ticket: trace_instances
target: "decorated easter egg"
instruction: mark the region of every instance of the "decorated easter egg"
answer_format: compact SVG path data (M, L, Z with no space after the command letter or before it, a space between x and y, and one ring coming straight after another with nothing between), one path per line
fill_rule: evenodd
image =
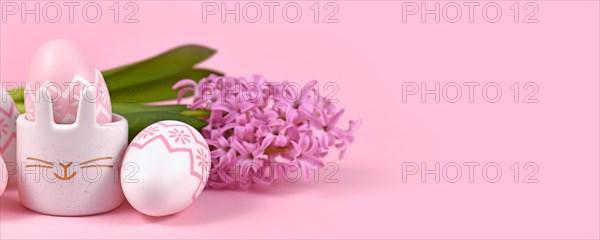
M6 166L3 160L2 156L0 156L0 196L2 195L6 188L8 180L8 178Z
M97 112L96 119L98 123L108 123L112 121L112 112L109 95L106 84L102 75L95 67L94 63L84 54L83 50L72 42L65 40L53 40L40 47L34 55L29 70L29 75L26 81L25 101L26 115L27 119L31 121L35 121L35 109L37 104L41 101L51 101L53 104L53 111L54 121L59 124L69 124L74 123L77 116L77 112L82 90L89 89L95 92L93 98L89 96L82 96L88 101L94 101L97 105ZM35 94L42 86L46 86L48 93Z
M0 154L4 159L9 166L15 166L16 160L16 120L19 115L17 108L14 101L2 87L0 87Z
M152 216L165 216L179 212L190 206L203 190L208 180L211 161L210 152L206 141L196 129L184 123L176 121L161 121L148 126L133 139L124 156L121 172L121 183L126 199L135 209L144 214Z

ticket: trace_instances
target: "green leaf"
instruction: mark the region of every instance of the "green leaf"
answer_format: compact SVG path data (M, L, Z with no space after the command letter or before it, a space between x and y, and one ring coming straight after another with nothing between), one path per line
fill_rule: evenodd
M134 103L112 103L112 110L114 113L123 114L139 112L160 111L165 111L170 112L181 113L188 110L185 105L149 105Z
M15 102L16 103L23 103L24 101L24 88L21 87L11 91L7 91L8 93Z
M203 127L207 125L207 123L194 117L186 116L176 113L164 111L152 111L148 112L134 112L121 115L126 118L129 124L129 141L133 140L137 135L141 131L148 126L154 123L165 120L171 120L180 121L185 123L199 130Z
M175 99L179 91L180 90L173 90L172 86L179 81L183 79L191 79L197 81L210 75L215 74L220 76L224 73L206 69L190 69L183 72L160 79L151 83L123 86L109 90L112 103L138 103L151 102ZM192 93L188 93L189 96Z
M154 57L135 63L102 72L109 90L112 90L120 85L137 85L155 81L180 73L189 69L198 63L211 57L216 51L209 48L197 45L187 45L176 48Z
M19 113L23 114L21 113L25 113L26 109L25 108L25 104L22 102L15 102L15 104L19 112Z
M197 117L210 117L210 111L206 110L190 110L184 105L151 105L132 103L116 103L112 105L112 109L114 113L123 114L133 113L140 112L165 111L170 112L179 113L186 116Z
M206 110L186 110L181 112L182 115L194 117L201 118L206 118L210 116L210 111Z

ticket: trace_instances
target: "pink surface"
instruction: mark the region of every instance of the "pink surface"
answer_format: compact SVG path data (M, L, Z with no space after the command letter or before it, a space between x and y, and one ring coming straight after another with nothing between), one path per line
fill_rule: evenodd
M338 164L340 170L333 176L339 183L323 183L331 169L321 171L318 183L281 183L272 188L247 191L204 191L191 208L180 214L165 218L150 218L139 214L127 204L110 214L79 218L48 217L29 212L19 204L14 188L0 198L0 238L80 238L84 237L193 238L478 238L599 238L599 29L599 1L536 1L538 23L522 23L531 10L522 1L518 24L513 21L512 2L499 2L503 12L498 23L488 23L481 16L482 1L470 24L465 6L459 23L434 22L431 14L423 24L418 15L407 16L403 23L402 2L386 1L337 1L339 23L314 23L310 7L314 2L298 2L304 11L299 23L288 23L279 15L269 24L266 7L259 23L235 22L231 14L223 24L218 16L208 16L203 23L201 2L184 1L172 2L139 2L138 23L114 23L109 8L114 2L99 2L104 9L102 20L94 24L85 22L77 14L73 24L66 19L52 23L20 22L19 16L9 16L0 26L0 75L2 83L25 80L30 57L42 43L55 38L71 39L85 48L101 69L118 66L185 43L199 43L218 49L219 53L203 65L237 76L259 73L274 81L286 79L303 83L313 79L337 83L340 89L335 96L346 110L345 119L361 118L363 123L345 159L338 162L334 153L328 160ZM433 89L437 81L442 87L453 81L463 87L462 100L452 104L444 98L437 104L433 95L426 95L426 103L422 103L418 94L402 99L402 85L415 86L411 82ZM434 168L436 161L449 172L438 184L430 173L422 183L419 174L403 177L403 166ZM482 97L481 88L492 81L502 88L501 100L491 104ZM498 183L487 182L495 177L494 168L488 169L487 179L482 177L482 167L493 162L502 168L502 175ZM473 102L469 102L467 89L463 83L478 82ZM447 181L456 175L451 161L462 167L462 178L456 183ZM510 88L515 81L520 83L519 103L515 103ZM515 184L510 168L515 162L519 163L520 174ZM535 87L540 87L534 97L539 103L522 102ZM465 165L477 161L472 184ZM537 172L533 177L538 183L523 183L537 165ZM447 98L454 97L454 88L449 87ZM330 8L319 14L321 20L330 12ZM495 97L493 87L486 96ZM527 82L536 83L524 90Z

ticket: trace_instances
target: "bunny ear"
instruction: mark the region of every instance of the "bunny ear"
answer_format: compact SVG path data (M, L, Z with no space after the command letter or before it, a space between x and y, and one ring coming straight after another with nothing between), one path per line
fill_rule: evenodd
M45 84L36 92L36 96L34 101L37 101L35 105L35 121L36 125L41 126L50 126L55 124L54 119L52 107L52 97L50 93L46 84Z
M81 92L80 99L77 116L76 123L79 126L85 125L86 126L97 126L96 115L97 112L96 107L96 102L98 101L96 92L92 90L88 87L84 87Z

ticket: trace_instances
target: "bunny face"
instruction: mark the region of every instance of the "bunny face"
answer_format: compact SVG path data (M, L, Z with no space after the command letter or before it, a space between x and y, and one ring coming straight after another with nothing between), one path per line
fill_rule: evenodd
M85 178L90 179L89 172L85 170L88 168L97 168L96 175L101 168L114 169L113 161L114 157L102 157L88 160L81 162L64 162L58 161L57 164L38 158L30 157L26 157L27 163L25 166L27 168L36 168L41 170L39 171L44 171L44 174L40 174L45 178L50 181L53 179L48 178L49 174L47 168L51 171L55 179L61 181L68 181L74 179L77 174L80 173L79 175Z
M34 211L50 215L71 216L91 215L109 211L119 206L124 199L119 179L119 166L127 145L127 135L128 131L127 122L123 117L114 114L112 123L97 124L95 114L95 104L82 98L80 102L77 120L72 124L55 124L53 120L51 102L41 101L37 104L35 121L31 121L23 114L17 120L17 130L19 137L17 141L18 186L21 202L28 208Z

